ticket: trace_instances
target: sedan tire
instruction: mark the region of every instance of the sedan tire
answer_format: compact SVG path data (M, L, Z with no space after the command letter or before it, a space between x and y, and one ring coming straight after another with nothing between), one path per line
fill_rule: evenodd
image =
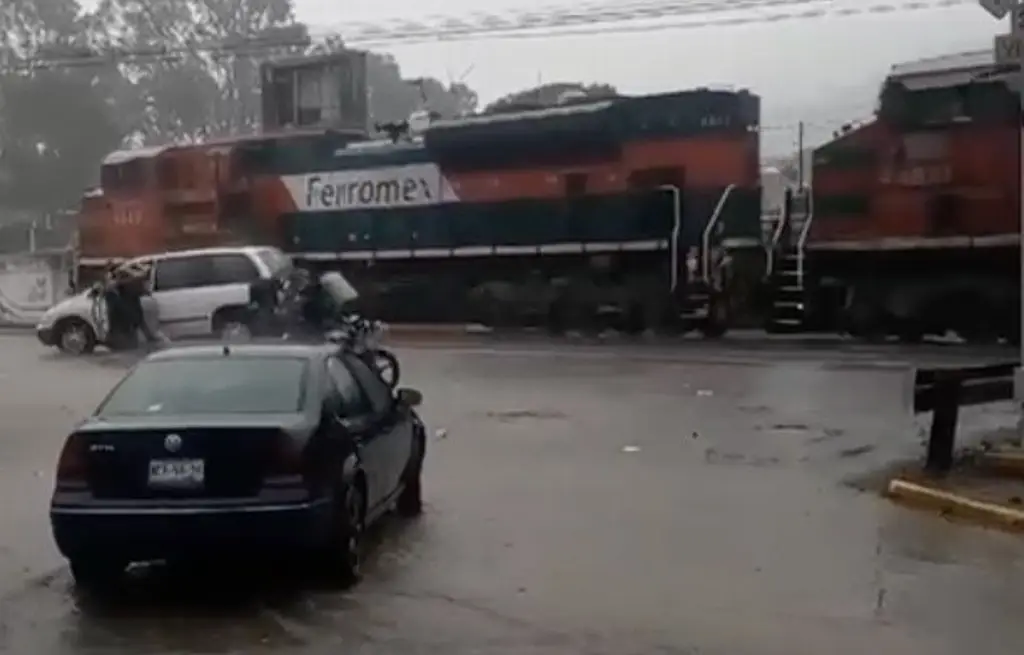
M70 569L77 588L86 591L102 591L110 589L120 581L125 573L126 565L122 562L98 558L83 558L74 559L70 561Z
M317 558L320 569L332 583L342 586L350 586L358 582L361 577L363 538L365 527L365 501L360 487L355 484L348 484L336 496L329 540Z
M423 510L422 484L423 452L421 448L415 460L410 466L403 479L403 486L395 505L396 513L403 517L415 517L421 515Z

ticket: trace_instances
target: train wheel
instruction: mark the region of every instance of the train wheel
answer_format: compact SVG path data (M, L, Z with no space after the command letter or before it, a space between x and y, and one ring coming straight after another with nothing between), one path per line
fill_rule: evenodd
M549 333L554 335L563 334L566 330L566 315L565 304L562 299L556 299L549 304L546 319L546 328Z
M966 342L973 345L990 345L998 342L998 335L996 331L988 328L988 326L973 326L968 329L958 329L956 332L958 336Z
M901 343L908 344L917 344L921 342L925 335L925 329L916 321L909 319L900 322L896 330L897 337Z
M699 328L704 337L709 338L719 338L725 335L728 330L731 317L728 304L725 298L712 298L709 302L707 318L701 324Z
M627 307L623 317L622 328L625 333L634 336L642 334L647 329L647 313L644 306L639 303L632 303Z
M898 338L901 343L908 344L918 344L922 342L924 337L923 332L912 328L902 328L898 335Z

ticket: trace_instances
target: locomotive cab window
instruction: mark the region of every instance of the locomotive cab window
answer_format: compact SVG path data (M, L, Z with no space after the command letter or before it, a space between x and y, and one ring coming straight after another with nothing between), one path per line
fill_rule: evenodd
M145 187L147 170L146 161L141 159L134 159L123 163L103 165L101 169L101 181L103 188L124 190L137 189Z

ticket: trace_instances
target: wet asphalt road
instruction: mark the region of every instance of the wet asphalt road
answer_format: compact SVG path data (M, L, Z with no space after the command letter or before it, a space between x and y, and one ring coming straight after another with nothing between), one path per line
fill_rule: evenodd
M142 653L604 654L677 653L756 655L1016 653L1024 636L1024 549L1018 537L966 527L897 508L847 482L920 450L918 427L901 406L906 366L1014 358L1012 353L926 346L913 349L749 341L677 346L471 341L400 348L406 383L425 392L424 416L433 431L425 476L428 511L413 523L390 521L374 536L378 543L362 584L346 593L269 572L142 579L105 603L76 596L66 567L50 542L46 508L57 451L66 430L98 400L123 371L124 357L63 358L45 351L26 335L0 335L0 487L4 491L0 535L0 650L25 654ZM968 413L964 427L973 434L1014 423L1012 408L996 406Z

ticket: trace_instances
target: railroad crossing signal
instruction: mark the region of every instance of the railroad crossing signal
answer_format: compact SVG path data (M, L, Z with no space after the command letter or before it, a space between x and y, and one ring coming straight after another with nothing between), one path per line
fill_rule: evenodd
M1020 0L979 0L979 4L989 13L997 19L1002 19L1015 7L1019 4Z
M1003 66L1018 66L1024 58L1024 5L1015 5L1011 10L1011 28L1009 33L996 36L994 42L994 57L996 65Z

